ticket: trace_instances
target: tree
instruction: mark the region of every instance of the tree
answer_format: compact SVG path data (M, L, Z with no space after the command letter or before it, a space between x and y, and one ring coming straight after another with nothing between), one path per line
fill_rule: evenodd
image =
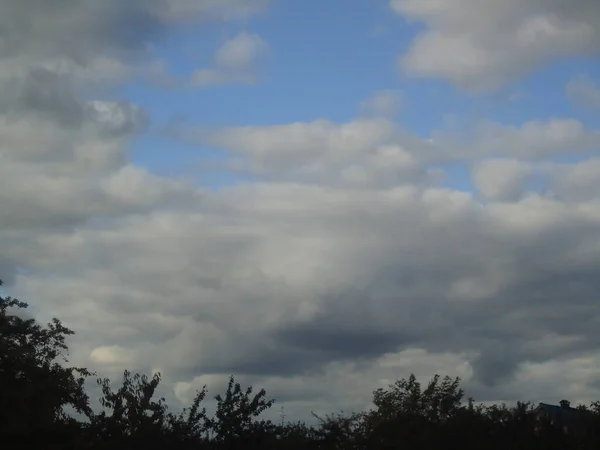
M373 402L377 408L377 413L380 417L392 418L400 414L408 414L422 417L430 421L437 422L447 420L460 409L464 392L460 387L460 378L452 379L446 375L440 382L440 376L436 374L423 391L421 385L416 379L415 375L411 374L408 380L404 379L398 380L386 390L380 388L373 392L374 398Z
M26 319L19 316L18 311L27 308L27 304L16 299L0 296L0 432L4 438L17 435L21 439L34 439L42 434L46 436L46 444L50 446L50 436L59 434L78 423L65 411L69 407L78 413L89 417L91 413L88 397L84 390L85 379L91 375L85 368L65 367L61 364L68 363L66 337L75 334L55 318L45 328L32 319Z
M461 379L441 378L436 374L424 390L413 373L408 379L400 379L386 389L380 388L373 392L373 402L376 408L368 414L367 418L369 438L373 448L435 448L443 430L442 425L454 418L461 408L461 402L465 392L459 387Z
M322 448L327 449L331 448L341 450L354 450L370 448L365 426L367 424L365 412L353 413L346 415L343 411L337 414L329 414L324 417L319 416L313 412L313 416L319 421L319 427L314 434L314 439L318 444L318 448Z
M134 441L138 442L142 440L152 441L162 438L165 433L165 429L167 418L164 398L153 400L154 393L160 382L160 374L155 374L150 380L146 375L132 374L125 370L121 387L117 390L113 391L110 380L106 378L96 380L103 393L100 402L104 410L92 418L92 429L99 439L105 442L118 443L130 443Z
M177 415L169 413L167 417L168 425L170 434L175 438L184 443L196 443L200 442L204 443L208 442L210 430L209 427L210 425L205 408L200 408L201 403L205 399L207 392L205 384L201 390L197 391L191 406L187 408Z
M231 375L225 396L218 394L215 398L217 405L215 417L208 420L207 424L210 428L216 441L229 446L241 441L252 442L256 445L269 433L274 434L274 426L270 420L256 420L262 413L273 405L274 399L267 400L264 388L252 397L253 389L250 385L244 391Z

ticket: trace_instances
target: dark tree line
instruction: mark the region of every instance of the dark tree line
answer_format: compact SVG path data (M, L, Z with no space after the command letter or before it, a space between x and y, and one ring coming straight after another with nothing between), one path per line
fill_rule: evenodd
M126 449L212 449L321 449L356 450L411 449L515 449L600 449L600 403L594 402L588 407L579 407L578 433L565 431L563 424L537 418L533 404L519 402L515 407L475 405L473 399L465 399L458 379L435 377L424 387L412 375L373 393L374 409L360 413L331 415L317 418L317 426L300 423L275 423L261 418L261 414L274 404L263 389L255 394L251 387L244 388L231 377L226 392L215 397L217 404L216 412L210 417L202 406L207 394L206 386L197 393L191 405L178 414L170 413L164 399L154 397L161 378L125 372L119 388L114 390L109 379L99 379L102 412L93 411L84 388L86 379L95 375L84 368L68 366L66 338L74 333L55 319L45 327L18 314L27 305L15 299L0 297L0 448L117 450Z

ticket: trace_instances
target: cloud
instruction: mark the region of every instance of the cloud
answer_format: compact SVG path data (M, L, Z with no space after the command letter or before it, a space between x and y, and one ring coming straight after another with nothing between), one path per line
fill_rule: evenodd
M576 156L589 154L600 147L600 131L588 128L578 120L567 118L553 118L526 122L517 126L488 121L480 121L472 126L452 132L435 133L434 140L444 142L447 158L467 158L508 156L517 158L532 159L540 160L557 156Z
M596 158L592 158L573 164L561 164L551 165L548 171L553 192L562 197L570 201L578 201L593 200L598 198L600 191L600 159Z
M242 32L224 43L216 52L214 58L214 68L201 68L194 72L191 79L192 84L200 87L217 84L230 84L234 83L245 84L251 84L256 83L258 79L257 66L258 62L269 52L269 46L259 35Z
M401 92L390 90L382 90L374 93L372 96L361 103L360 108L364 113L377 116L390 117L394 116L404 105L404 100Z
M112 346L108 347L104 346L105 347L98 347L93 349L90 354L90 359L93 363L105 366L115 366L126 367L130 364L135 361L135 356L133 351L117 346Z
M215 62L217 66L225 68L242 69L253 65L268 49L267 43L259 36L255 34L241 33L226 42L220 47L215 56Z
M129 2L125 6L121 1L111 0L95 3L87 1L65 0L41 3L35 0L7 0L0 7L0 27L3 31L3 44L0 48L0 79L20 79L30 71L37 71L41 68L84 84L91 82L119 82L128 77L139 76L163 83L169 77L163 63L154 56L153 49L169 32L172 27L182 23L198 23L208 19L231 20L244 19L265 9L270 2L266 0L151 0L144 2Z
M592 79L588 76L581 75L570 80L566 87L566 93L569 99L579 104L590 107L600 107L600 87L596 85Z
M259 377L286 377L302 373L317 374L331 363L354 361L370 368L381 355L418 347L428 352L468 352L475 382L496 383L501 373L508 382L524 362L570 357L576 352L592 350L598 341L595 307L599 254L589 245L597 238L600 213L595 203L572 204L534 197L509 204L491 204L484 209L467 194L441 189L402 188L362 191L278 184L233 187L214 195L211 200L177 212L155 211L124 220L111 220L101 226L81 226L71 233L44 231L34 247L16 248L17 242L2 248L17 255L32 274L17 278L17 287L28 299L44 298L44 314L55 314L82 331L77 346L82 357L98 346L121 346L140 355L141 367L162 367L174 380L189 381L201 374L239 373ZM570 339L540 349L535 342L555 333ZM87 364L101 362L90 354ZM505 346L512 350L507 354L497 352ZM43 274L54 274L50 283ZM565 294L573 301L564 303Z
M560 118L527 122L517 126L482 120L457 129L433 132L429 138L420 138L402 129L389 119L378 117L360 118L341 124L325 120L280 125L231 127L209 130L191 125L171 129L171 136L193 145L224 150L229 157L205 168L231 170L239 174L266 177L272 181L280 179L352 187L376 187L391 186L409 182L432 182L438 178L434 166L459 161L480 161L492 158L508 158L539 161L559 156L586 156L600 147L600 132L586 127L577 120Z
M473 180L476 187L481 193L485 199L497 201L513 201L518 199L524 192L525 184L528 180L532 172L529 165L520 161L503 159L495 159L491 160L486 160L476 165L473 170Z
M334 361L361 364L356 373L367 373L379 356L419 348L427 352L467 352L471 387L486 399L517 395L518 388L511 385L528 361L542 363L552 358L568 358L591 349L593 322L586 319L597 287L592 275L597 272L598 253L587 246L597 238L599 211L590 198L564 199L526 191L529 176L546 170L547 159L564 151L591 149L593 134L577 122L559 119L513 127L482 122L473 132L477 139L464 147L440 133L432 140L410 139L386 119L359 119L343 124L321 121L259 127L232 127L214 131L188 129L178 130L188 142L226 149L232 158L243 158L244 166L257 168L255 175L275 180L231 187L214 195L224 222L242 224L247 243L238 242L237 251L207 250L197 252L232 256L239 265L224 262L221 267L235 267L235 275L220 274L216 279L199 283L219 292L202 296L222 295L230 287L240 284L227 298L240 298L226 308L222 300L201 308L210 325L198 324L172 343L167 366L184 374L237 372L256 380L288 379L298 373L320 373ZM488 201L484 207L468 193L431 186L421 178L406 177L382 182L381 172L367 162L375 156L383 157L380 167L393 167L392 161L404 161L420 170L435 161L474 160L474 180ZM183 349L204 328L206 336L197 360L188 354L177 359L175 349ZM560 301L567 288L560 282L577 278L579 305L573 309ZM338 175L352 173L339 168L355 167L373 181L364 185ZM492 158L495 153L530 158L530 162ZM214 235L202 241L214 243L220 241ZM523 297L533 300L525 306L518 301ZM568 324L571 315L581 329ZM239 313L241 305L250 305L244 314ZM244 333L244 344L233 344Z
M28 274L12 276L12 289L37 306L40 319L56 315L79 332L72 349L77 362L111 374L127 366L135 370L162 369L178 397L185 399L198 383L232 373L258 386L272 387L289 412L301 416L311 410L365 407L371 390L415 370L427 377L434 371L461 374L480 401L548 395L543 390L527 391L538 379L555 389L566 389L584 364L573 360L598 345L596 297L600 255L597 246L600 212L597 203L584 199L552 199L534 195L482 206L467 192L401 183L360 189L329 185L316 179L304 184L283 181L243 184L211 193L176 187L175 181L147 175L114 159L108 174L99 191L88 190L96 199L101 191L111 200L102 209L84 210L63 225L42 221L44 210L37 205L3 200L4 224L19 211L23 220L1 231L2 264L5 268L28 267ZM305 158L300 142L310 156L320 148L325 162L345 149L356 155L368 154L394 135L385 120L341 126L323 123L228 130L213 137L251 157L263 158L287 142L299 142L293 153L300 162ZM51 180L26 177L7 186L29 186L32 195L47 191L47 218L93 206L80 189L51 190ZM539 367L569 360L570 371L553 383ZM587 400L596 394L593 372L577 380L585 386L570 398ZM35 222L37 230L26 229ZM32 220L34 210L40 219Z
M90 223L136 215L162 204L178 208L182 203L195 201L198 192L181 180L159 178L138 167L132 166L128 159L128 143L148 126L148 117L143 109L126 101L106 101L102 99L103 87L124 81L129 77L162 77L167 71L152 52L152 45L160 41L179 20L206 20L216 13L223 19L235 18L234 9L240 7L244 12L240 18L265 6L266 2L187 2L191 9L185 17L178 17L173 11L184 6L185 2L174 0L156 0L124 4L110 0L101 3L66 0L51 3L28 0L20 2L10 0L0 5L0 27L3 31L0 49L0 164L2 209L0 216L3 226L0 260L1 276L9 281L26 265L23 255L40 245L35 239L42 230L66 233Z
M395 127L391 121L375 119L353 122L339 126L327 120L321 120L308 123L298 123L260 127L249 127L227 128L211 133L206 137L208 143L249 155L255 159L278 158L291 158L293 163L313 158L321 158L323 152L334 153L333 157L345 154L355 154L364 150L389 141L395 134Z
M600 4L594 0L579 0L568 4L554 0L513 0L503 1L453 0L449 1L429 0L390 0L390 7L408 20L423 23L427 29L416 37L407 53L400 58L399 67L407 73L419 76L446 79L466 90L483 91L499 88L509 82L561 58L576 56L592 56L600 50Z
M319 120L307 123L297 123L259 127L229 127L212 131L186 127L173 130L173 135L189 143L202 146L206 145L227 151L230 155L222 167L240 174L264 177L272 181L279 180L301 182L313 182L335 186L360 187L394 186L399 183L414 182L434 176L426 171L419 159L427 154L427 145L423 142L411 147L418 140L401 139L402 133L393 122L383 118L363 118L342 124L337 124L327 120ZM421 154L417 156L417 149L422 149Z
M144 372L162 371L170 400L187 399L198 384L209 381L214 393L230 372L258 387L272 389L293 419L309 413L368 406L371 390L414 372L427 379L435 372L465 377L468 390L480 400L547 399L564 391L575 402L598 397L600 231L596 159L561 166L552 160L556 155L587 156L598 147L598 132L568 117L510 125L487 122L473 124L472 128L418 138L384 117L358 118L340 124L329 120L211 129L191 125L174 131L176 136L201 150L207 146L223 151L225 169L254 176L254 180L211 191L179 178L155 175L130 159L129 144L148 127L147 113L139 105L107 98L99 85L139 76L140 67L160 67L146 43L157 42L195 13L205 19L242 17L263 7L262 2L118 2L62 2L4 2L0 8L0 25L11 44L0 48L0 273L11 293L30 303L39 321L56 316L79 333L71 342L72 362L113 377L125 368ZM440 184L435 175L457 161L473 168L475 181L488 200L483 204L474 194ZM550 189L532 192L523 181L527 171L546 176ZM250 59L227 57L230 65Z

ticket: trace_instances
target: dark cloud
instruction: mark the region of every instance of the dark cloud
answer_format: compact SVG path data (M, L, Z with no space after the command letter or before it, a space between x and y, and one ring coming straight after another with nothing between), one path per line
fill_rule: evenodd
M295 348L290 346L283 342L275 342L274 348L267 348L255 353L251 353L245 358L234 361L230 364L214 367L212 372L217 373L234 373L248 375L253 375L261 377L274 375L281 376L290 376L313 372L321 369L324 364L330 361L328 353L322 352L313 352L300 348ZM210 367L200 366L196 373L211 373Z
M16 113L32 113L44 116L51 120L55 120L62 126L80 125L83 117L83 107L77 98L72 86L60 75L43 68L35 68L26 75L22 82L21 86L17 87L17 95L15 99ZM19 106L22 110L18 110Z
M375 330L361 330L358 326L346 330L340 329L334 321L322 324L312 323L308 326L294 329L286 329L279 332L276 337L283 345L310 350L312 357L322 354L321 360L357 359L366 358L372 358L388 352L392 352L398 348L401 341L400 337L390 333L379 332Z
M3 31L3 42L0 55L5 58L16 57L23 54L47 58L59 56L70 58L78 64L85 64L100 53L119 53L143 50L144 46L152 39L160 37L160 32L165 29L159 14L161 8L165 8L165 2L152 0L148 1L135 0L124 3L111 0L100 2L85 0L54 0L49 2L38 0L6 0L0 7L0 24Z

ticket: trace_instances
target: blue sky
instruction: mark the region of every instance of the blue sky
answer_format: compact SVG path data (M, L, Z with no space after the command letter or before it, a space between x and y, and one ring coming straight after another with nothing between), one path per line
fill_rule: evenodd
M186 78L199 66L209 66L216 48L242 31L258 34L269 44L269 50L260 67L260 79L254 84L208 86L200 89L160 89L155 86L133 82L122 89L123 95L147 109L153 126L131 146L133 160L158 173L176 173L192 161L196 162L206 156L218 156L222 153L207 146L196 148L161 136L161 130L166 124L183 120L187 123L215 126L273 125L326 119L341 123L351 121L358 115L360 103L379 90L396 90L402 93L403 105L393 119L404 128L422 137L444 128L450 119L465 124L484 118L508 125L519 125L530 120L541 120L559 117L575 117L588 127L597 127L600 123L597 111L574 104L565 96L565 86L572 77L583 73L600 80L600 63L594 58L573 57L548 63L492 92L482 94L467 92L442 79L421 78L407 75L399 71L397 62L418 34L426 29L422 23L407 20L391 12L387 1L368 2L361 0L320 2L310 0L302 2L277 2L264 14L240 23L215 24L199 29L189 27L173 34L158 47L158 57L167 63L171 75ZM462 164L449 164L447 168L446 186L472 190L467 168ZM201 184L216 187L236 181L235 174L214 173L197 178Z

